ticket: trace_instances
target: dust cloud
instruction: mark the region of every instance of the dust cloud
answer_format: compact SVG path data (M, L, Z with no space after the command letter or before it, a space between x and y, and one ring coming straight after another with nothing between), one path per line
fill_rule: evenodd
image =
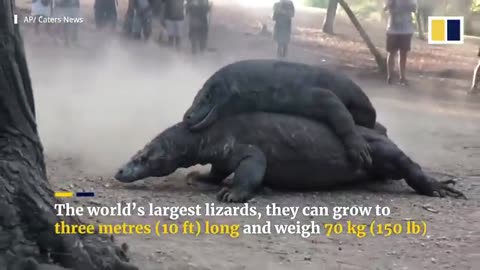
M215 4L220 4L237 5L251 7L264 7L266 6L271 7L279 0L213 0L212 2ZM292 0L296 7L304 6L304 0Z
M47 156L68 157L81 161L85 170L112 174L116 169L162 130L181 120L184 112L190 105L194 96L203 83L220 65L201 59L193 60L184 56L158 48L155 44L129 43L124 40L113 40L103 47L85 51L78 49L69 50L60 48L51 55L51 49L39 48L27 43L28 58L36 102L39 131Z
M87 48L65 48L61 45L38 41L32 32L25 33L25 43L28 62L34 90L39 131L45 150L46 156L50 158L73 158L84 171L111 174L161 131L181 120L184 112L190 105L196 93L203 83L216 69L235 60L229 55L216 56L208 55L199 59L192 59L185 51L179 54L173 53L152 43L131 42L116 36L111 36L86 30L81 36ZM234 1L257 8L261 6L272 6L274 1ZM213 5L232 5L231 0L214 0ZM94 1L86 0L90 8ZM123 9L127 1L120 1Z

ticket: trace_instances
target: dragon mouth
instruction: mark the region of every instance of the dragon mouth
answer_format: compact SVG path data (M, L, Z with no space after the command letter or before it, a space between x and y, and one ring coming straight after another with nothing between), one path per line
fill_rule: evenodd
M207 126L212 123L216 119L217 111L217 106L214 106L206 115L206 116L197 123L191 126L190 128L193 130L198 130L203 128Z

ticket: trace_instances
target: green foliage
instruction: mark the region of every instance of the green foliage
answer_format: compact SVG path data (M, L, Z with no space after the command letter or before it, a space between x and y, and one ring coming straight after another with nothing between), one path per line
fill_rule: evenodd
M480 7L480 0L463 1L455 0L448 0L445 2L439 2L439 5L437 6L437 10L439 10L442 15L462 15L466 16L468 12L472 12L474 13L479 11ZM469 1L470 3L472 5L469 5Z
M359 19L370 19L374 17L378 19L379 17L380 19L380 12L382 12L383 5L383 1L382 0L380 4L379 1L359 0L354 0L348 2L351 8L355 13Z
M448 15L457 16L461 15L466 16L466 32L469 34L475 34L480 36L480 0L473 0L469 3L464 1L456 0L433 0L435 3L434 15ZM384 0L348 0L346 1L359 20L365 21L363 20L375 21L385 23L384 21L386 14L383 12ZM304 3L309 6L321 8L327 8L329 0L304 0ZM340 14L344 13L343 9L339 6L338 11ZM467 7L471 2L471 8ZM414 21L416 16L412 16Z
M373 17L380 18L380 13L383 7L384 0L348 0L347 2L351 8L355 13L359 19L370 19ZM306 5L308 6L322 8L327 8L329 0L304 0ZM337 11L341 12L343 11L340 7Z
M348 0L347 2L351 7L359 16L368 17L373 13L379 13L383 5L385 0ZM447 13L454 12L460 6L458 0L447 0L446 2L447 6L444 6L445 2L438 0L438 4L437 9L443 11L447 10ZM327 8L329 0L304 0L305 5L313 7L323 8ZM472 6L471 8L472 12L480 12L480 0L472 0Z
M383 11L385 0L348 0L347 2L356 15L361 20L365 20L382 21L382 19L385 15ZM441 0L432 0L436 3L435 8L434 15L453 15L457 16L465 13L465 2L458 0L449 0L445 1ZM305 4L312 7L327 8L329 0L304 0ZM480 16L480 0L472 0L470 11L475 15ZM343 14L343 9L339 8L338 12ZM477 18L473 24L478 24L478 20Z
M305 0L305 5L308 6L320 8L327 8L329 0Z
M472 8L472 12L476 13L480 13L480 0L477 0L473 2Z

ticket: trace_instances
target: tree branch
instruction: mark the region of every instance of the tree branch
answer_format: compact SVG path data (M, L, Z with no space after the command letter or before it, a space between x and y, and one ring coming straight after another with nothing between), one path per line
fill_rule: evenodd
M356 17L353 12L348 5L344 0L337 0L339 4L340 4L355 27L366 44L372 55L373 55L376 62L379 70L382 74L386 72L386 58L380 53L371 40L368 35L365 31Z

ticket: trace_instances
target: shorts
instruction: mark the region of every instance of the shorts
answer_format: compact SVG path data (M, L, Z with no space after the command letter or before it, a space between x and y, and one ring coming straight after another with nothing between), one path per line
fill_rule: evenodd
M386 48L387 52L406 51L410 51L411 47L412 34L387 34L386 39Z
M181 35L183 20L166 20L165 22L165 26L167 33L169 37L180 37Z

